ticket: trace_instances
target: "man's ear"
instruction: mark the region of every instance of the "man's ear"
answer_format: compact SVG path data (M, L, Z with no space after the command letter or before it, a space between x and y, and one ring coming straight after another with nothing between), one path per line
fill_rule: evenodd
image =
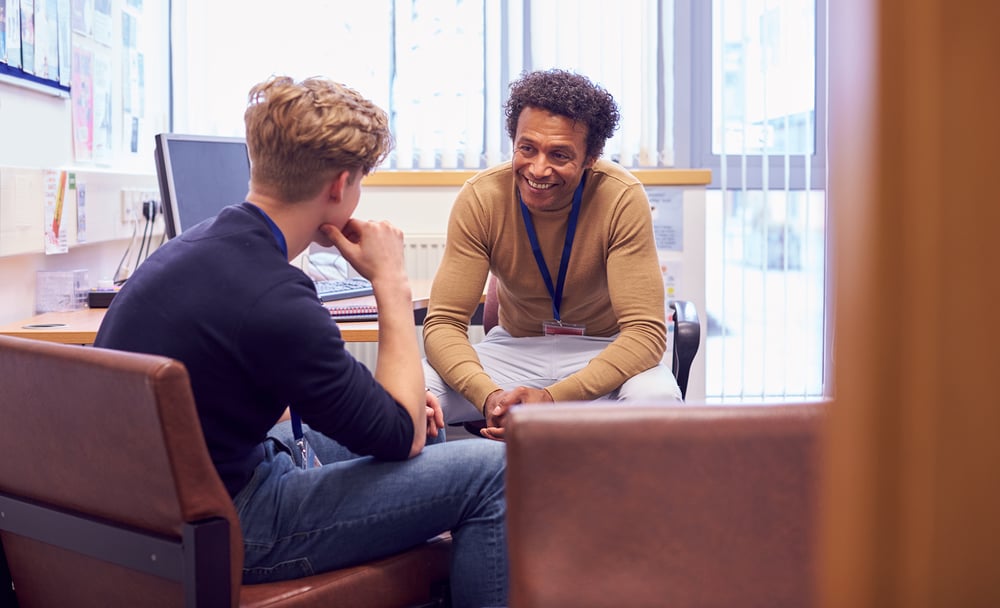
M336 174L331 182L328 191L329 197L331 201L340 202L343 198L343 194L349 179L350 179L350 172L347 170L343 170Z

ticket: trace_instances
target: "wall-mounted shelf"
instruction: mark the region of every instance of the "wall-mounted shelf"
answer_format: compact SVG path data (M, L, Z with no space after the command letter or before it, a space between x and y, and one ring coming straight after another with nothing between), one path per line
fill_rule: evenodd
M63 85L56 81L42 78L24 71L18 68L13 68L6 64L0 63L0 83L4 83L53 96L68 99L70 95L70 87L67 85Z

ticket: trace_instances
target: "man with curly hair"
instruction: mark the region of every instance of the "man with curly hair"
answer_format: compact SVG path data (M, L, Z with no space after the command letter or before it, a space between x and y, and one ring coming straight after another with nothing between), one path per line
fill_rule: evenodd
M244 120L252 173L247 198L165 243L138 268L111 304L94 346L165 355L180 360L187 367L209 453L234 502L245 542L243 582L254 583L294 578L369 561L411 548L447 530L452 532L451 598L454 606L494 606L506 603L507 573L504 521L504 446L462 445L481 442L441 442L442 418L438 401L426 391L412 309L411 287L405 273L402 232L390 223L352 219L360 198L362 178L380 164L393 145L386 113L352 89L325 79L274 77L251 88ZM313 242L337 247L354 268L371 281L379 310L378 359L373 373L351 356L329 311L320 303L313 282L290 262ZM287 406L303 425L301 434L278 422Z
M484 421L483 436L502 440L507 413L514 404L593 400L604 398L624 400L681 400L680 390L669 368L662 363L666 342L665 302L647 195L638 179L617 164L600 158L606 141L616 130L619 118L616 102L607 91L584 76L561 70L530 72L511 84L506 110L508 133L513 143L513 160L485 170L468 180L457 197L449 219L446 251L434 281L424 331L428 388L439 397L447 423ZM472 346L466 331L490 273L497 279L499 323L481 342Z

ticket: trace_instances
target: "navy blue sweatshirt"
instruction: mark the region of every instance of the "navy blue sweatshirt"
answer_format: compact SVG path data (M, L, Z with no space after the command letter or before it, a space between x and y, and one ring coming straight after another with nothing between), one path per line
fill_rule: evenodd
M368 369L345 350L339 329L317 297L312 281L300 270L290 265L262 213L248 202L225 208L220 214L168 241L143 262L112 301L94 342L99 347L163 355L182 361L189 373L203 431L212 460L232 496L247 483L262 454L260 445L288 404L313 428L331 437L354 452L394 461L407 458L415 431L408 413L378 384Z

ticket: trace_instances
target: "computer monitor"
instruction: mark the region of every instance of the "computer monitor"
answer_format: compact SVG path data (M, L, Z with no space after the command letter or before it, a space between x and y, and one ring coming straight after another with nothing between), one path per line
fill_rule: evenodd
M250 166L245 139L238 138L160 133L155 136L155 159L164 216L166 237L171 238L204 220L213 217L224 207L244 201L249 190Z

